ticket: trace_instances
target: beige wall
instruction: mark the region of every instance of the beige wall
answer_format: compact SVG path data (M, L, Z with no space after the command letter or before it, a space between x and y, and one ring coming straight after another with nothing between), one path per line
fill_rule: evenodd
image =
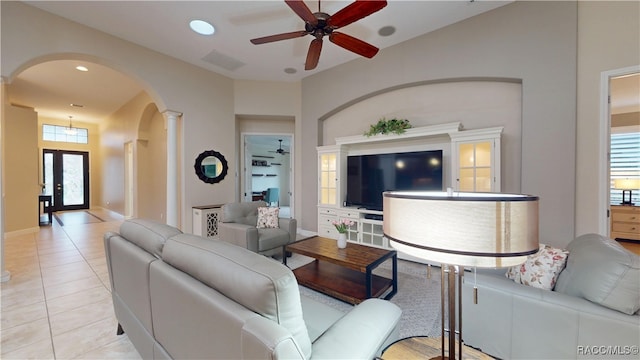
M4 135L4 151L3 155L4 175L3 183L5 216L4 230L8 233L35 230L39 227L37 214L38 204L38 196L41 192L38 168L38 143L37 139L38 129L37 113L33 109L13 106L7 106L4 113L3 129Z
M44 12L19 2L3 2L2 7L2 76L10 81L23 69L40 62L52 59L78 59L97 62L120 71L137 79L161 112L171 110L182 113L179 163L184 168L179 174L182 228L191 232L191 205L198 203L222 203L234 200L234 182L223 182L212 188L201 182L192 171L187 171L196 157L212 143L223 153L233 153L235 146L233 134L234 120L233 81L228 78L182 62L84 26ZM113 156L124 147L117 135L106 140L109 153L105 154L104 172L122 172L122 166L113 166ZM107 196L102 201L111 201Z
M299 149L302 137L301 82L282 83L262 81L234 80L234 108L238 119L251 119L251 121L261 121L271 119L273 115L277 118L288 118L293 117L294 125L294 136L293 143L294 149ZM301 156L294 154L293 158L294 174L293 184L294 199L293 214L296 219L302 219L302 202L311 201L302 194L302 177L303 161ZM236 153L240 155L239 144L240 131L236 120ZM236 179L238 189L242 188L240 179ZM276 132L273 128L270 132ZM238 198L241 190L238 190ZM254 123L257 127L259 123Z
M540 241L563 246L573 238L574 228L576 55L577 6L575 2L525 2L510 4L439 30L383 50L371 60L359 59L305 78L302 83L302 161L306 164L316 164L316 147L321 141L317 122L346 104L374 93L416 82L458 78L491 77L518 79L522 81L522 154L519 166L522 170L520 188L522 192L540 196ZM317 193L305 196L302 227L315 230ZM315 166L303 170L302 187L309 188L316 186L317 172ZM388 103L389 111L395 111L395 103ZM324 95L319 101L317 93Z
M223 154L236 154L236 115L293 115L296 119L296 159L298 196L301 226L309 231L316 228L316 192L300 191L316 187L316 145L320 144L319 121L351 102L375 92L420 81L476 77L502 77L522 80L522 191L541 196L541 241L563 245L577 234L596 230L598 205L595 195L600 187L593 159L598 157L599 127L599 81L600 72L639 64L639 2L537 2L520 1L381 51L374 59L360 59L308 77L299 84L234 81L17 2L4 1L2 5L2 77L9 81L23 69L47 59L61 58L97 61L134 77L141 83L161 113L167 109L182 112L181 152L182 228L191 231L191 206L204 203L222 203L234 199L235 181L224 181L212 187L200 181L190 168L196 156L213 145ZM110 124L108 136L102 142L104 180L122 177L122 150L126 136L117 133L118 124ZM103 203L123 193L117 182L103 189ZM1 131L6 140L13 135L7 127ZM2 189L6 194L13 189L5 182ZM5 162L5 180L12 168Z
M336 137L362 134L381 118L407 118L414 127L456 122L461 123L465 129L476 129L500 126L504 128L501 138L501 191L514 193L520 191L521 158L522 84L504 79L464 81L457 81L420 84L411 84L411 86L386 92L361 100L321 121L323 145L333 145ZM445 172L444 185L456 188L450 178L449 159L445 156ZM449 140L442 145L449 149ZM379 144L372 147L377 148L383 146Z
M579 19L578 24L577 114L576 175L575 189L576 195L576 222L575 229L576 235L593 232L600 232L599 226L603 221L598 214L606 214L607 204L599 201L598 194L608 190L608 183L601 181L601 173L606 172L606 164L598 164L597 159L601 158L600 149L607 146L601 146L600 91L600 79L602 72L640 65L640 2L635 1L621 2L600 2L580 1L578 8Z

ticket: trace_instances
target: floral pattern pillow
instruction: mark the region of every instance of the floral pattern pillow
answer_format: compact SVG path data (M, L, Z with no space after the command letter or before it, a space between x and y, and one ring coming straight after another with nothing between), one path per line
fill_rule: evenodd
M279 228L278 216L279 218L279 208L275 207L258 207L258 213L257 228Z
M564 269L569 252L567 250L555 248L550 246L541 244L540 249L537 253L529 256L523 264L509 268L505 276L513 280L518 283L542 289L551 290L555 287L556 281L561 271Z

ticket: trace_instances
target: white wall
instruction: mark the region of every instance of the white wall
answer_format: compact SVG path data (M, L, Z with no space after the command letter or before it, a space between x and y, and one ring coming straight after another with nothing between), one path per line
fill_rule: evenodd
M322 143L317 121L329 116L338 109L370 94L421 81L436 81L441 79L485 77L520 79L522 83L522 123L521 192L540 196L540 221L541 241L562 246L573 238L574 230L576 57L577 4L573 2L516 2L389 48L382 50L373 60L359 59L304 79L302 83L302 161L306 164L316 164L316 145ZM304 196L302 226L306 229L316 229L316 192ZM302 187L315 187L317 182L317 168L309 165L303 171ZM392 112L396 104L389 103L388 107ZM317 96L319 92L323 94L320 102Z
M600 77L602 72L640 65L640 1L618 2L600 2L580 1L578 8L579 19L578 24L578 57L577 120L576 183L575 182L576 202L576 235L593 232L599 232L600 213L605 214L608 205L599 203L597 194L609 188L609 184L600 181L600 171L606 171L606 163L603 168L597 165L601 156L600 131L602 127L600 116Z
M332 145L336 137L362 134L381 118L407 118L414 127L459 122L468 130L500 126L504 127L501 142L502 151L501 158L501 185L504 192L520 192L521 181L520 177L521 141L522 87L520 83L503 80L497 81L454 81L441 83L413 84L409 87L394 90L363 99L321 121L322 127L322 145Z

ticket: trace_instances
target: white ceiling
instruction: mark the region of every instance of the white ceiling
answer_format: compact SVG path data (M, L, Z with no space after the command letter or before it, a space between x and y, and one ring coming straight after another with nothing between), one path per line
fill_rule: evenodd
M303 21L281 0L260 1L25 1L27 4L209 70L237 79L276 81L298 81L307 76L352 60L370 61L337 46L325 39L318 67L311 71L304 71L306 53L312 36L253 46L249 39L304 29ZM80 121L97 122L109 115L142 89L134 82L107 68L94 64L85 64L91 71L79 74L74 68L79 63L70 61L55 61L34 66L26 70L15 79L9 97L10 102L35 108L40 115L53 118L68 119L69 114ZM448 25L507 4L513 1L413 1L389 0L386 8L339 30L383 49ZM204 19L216 26L216 33L211 36L198 35L190 30L188 22L193 19ZM352 2L348 1L321 1L321 10L329 14L335 13ZM396 27L395 33L386 37L378 35L378 30L386 25ZM318 1L304 1L313 12L318 10ZM86 105L81 109L69 107L71 103ZM295 74L284 73L285 68L297 69ZM227 69L233 63L243 65L234 70ZM214 62L202 60L208 57Z
M311 36L254 46L248 41L253 38L304 29L303 22L282 0L259 1L24 1L30 5L212 71L237 79L276 81L299 81L305 77L349 61L370 61L337 46L325 39L318 67L311 71L304 71L304 63ZM72 116L77 121L98 122L111 114L142 90L137 82L109 68L93 63L82 64L89 68L89 72L78 72L74 67L81 64L76 61L60 60L37 65L25 70L14 79L8 96L11 103L35 108L41 116L62 119ZM507 4L513 1L419 1L389 0L386 8L339 30L383 49L448 25ZM616 92L612 109L640 104L637 78L624 81L623 89L633 89ZM188 22L195 18L209 21L217 28L213 36L198 35L190 30ZM321 1L321 11L332 14L348 5L352 1ZM378 36L378 30L385 26L394 26L397 32L388 37ZM227 63L244 64L233 71L215 64L225 58ZM304 1L313 12L318 10L318 1ZM297 69L295 74L284 73L285 68ZM214 57L214 63L204 60L207 56ZM82 108L72 107L71 103L84 105Z

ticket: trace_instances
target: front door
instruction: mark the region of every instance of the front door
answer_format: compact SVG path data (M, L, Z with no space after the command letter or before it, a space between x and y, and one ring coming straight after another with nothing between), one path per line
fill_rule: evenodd
M52 195L53 201L53 211L89 209L89 167L88 152L60 150L53 150L45 149L43 152L43 169L45 189L45 194Z

